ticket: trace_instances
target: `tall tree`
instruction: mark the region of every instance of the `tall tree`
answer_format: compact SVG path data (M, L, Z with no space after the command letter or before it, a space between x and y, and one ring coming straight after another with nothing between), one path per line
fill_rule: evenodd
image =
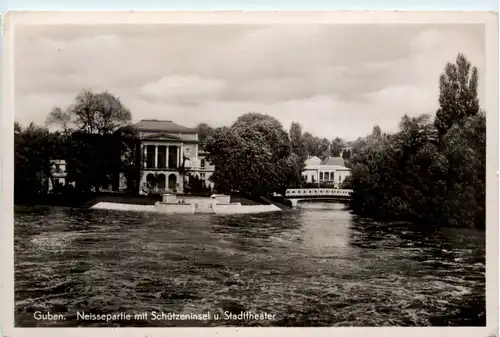
M290 136L291 146L292 152L296 154L300 160L304 161L307 159L308 155L306 145L302 137L302 128L300 124L296 122L292 122L290 129Z
M440 77L440 91L439 100L440 106L436 114L435 122L434 123L441 137L456 123L463 121L465 117L477 115L480 110L477 90L478 82L478 71L476 67L472 67L471 65L463 54L458 54L455 64L449 63L446 66L444 72Z

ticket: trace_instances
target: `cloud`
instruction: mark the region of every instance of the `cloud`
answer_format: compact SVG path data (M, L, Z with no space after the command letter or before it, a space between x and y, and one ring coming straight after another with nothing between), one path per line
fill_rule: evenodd
M229 124L241 114L252 110L277 116L288 127L291 121L298 121L309 131L319 136L356 138L369 132L374 124L380 124L383 129L396 128L402 115L434 112L437 106L439 76L447 62L453 62L458 52L464 53L479 70L480 82L479 97L484 100L485 46L483 26L454 24L442 25L415 24L395 25L372 24L314 25L185 25L22 26L16 31L15 54L15 71L16 119L25 124L31 121L42 123L53 106L68 106L83 88L99 91L107 90L118 96L132 112L134 120L145 118L166 118L191 126L203 121L216 125Z
M165 76L156 81L145 84L141 90L141 94L147 98L165 101L178 100L183 101L190 100L194 102L201 100L206 96L211 97L217 96L219 94L225 89L225 82L215 79L205 79L194 75L189 76Z

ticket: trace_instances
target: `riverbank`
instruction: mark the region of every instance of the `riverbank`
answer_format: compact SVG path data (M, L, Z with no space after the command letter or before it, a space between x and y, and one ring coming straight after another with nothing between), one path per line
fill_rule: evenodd
M152 205L126 204L120 203L100 202L89 208L95 209L119 211L142 212L147 212L167 214L248 214L274 212L278 212L282 211L280 208L274 205L243 205L239 203L223 204L215 204L203 207L198 207L198 203L186 203L173 204L159 203Z
M139 195L122 193L104 192L99 193L79 194L74 193L70 194L49 194L42 197L31 200L28 202L16 202L15 205L40 206L58 206L78 208L90 208L97 204L102 203L125 205L153 206L158 202L162 201L162 195L158 194L148 195ZM239 193L230 193L230 203L239 203L245 206L256 206L269 205L270 203L263 200L259 201L250 199ZM201 196L193 195L182 195L179 197L192 198L201 198Z
M128 204L113 202L99 202L90 207L92 209L100 209L122 211L129 211L150 212L166 214L246 214L272 212L281 211L281 209L265 199L263 199L263 205L242 196L234 197L227 195L200 196L175 194L164 194L161 201L154 202L154 205L132 204ZM246 204L241 204L242 200Z

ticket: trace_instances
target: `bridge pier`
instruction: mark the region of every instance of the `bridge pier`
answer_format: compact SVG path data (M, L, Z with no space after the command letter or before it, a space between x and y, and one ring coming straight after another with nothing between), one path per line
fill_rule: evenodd
M289 200L291 202L292 206L292 208L297 208L298 206L299 199L286 199Z

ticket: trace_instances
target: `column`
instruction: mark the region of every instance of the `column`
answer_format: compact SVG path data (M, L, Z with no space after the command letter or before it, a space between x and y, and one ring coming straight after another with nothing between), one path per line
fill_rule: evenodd
M147 145L144 145L144 168L147 168Z
M184 156L183 142L182 144L181 142L180 153L180 163L182 164Z
M177 167L180 167L180 146L177 146Z
M167 144L166 149L166 166L168 169L169 165L169 147Z
M157 168L158 168L158 145L155 145L155 150L154 163L154 167Z

